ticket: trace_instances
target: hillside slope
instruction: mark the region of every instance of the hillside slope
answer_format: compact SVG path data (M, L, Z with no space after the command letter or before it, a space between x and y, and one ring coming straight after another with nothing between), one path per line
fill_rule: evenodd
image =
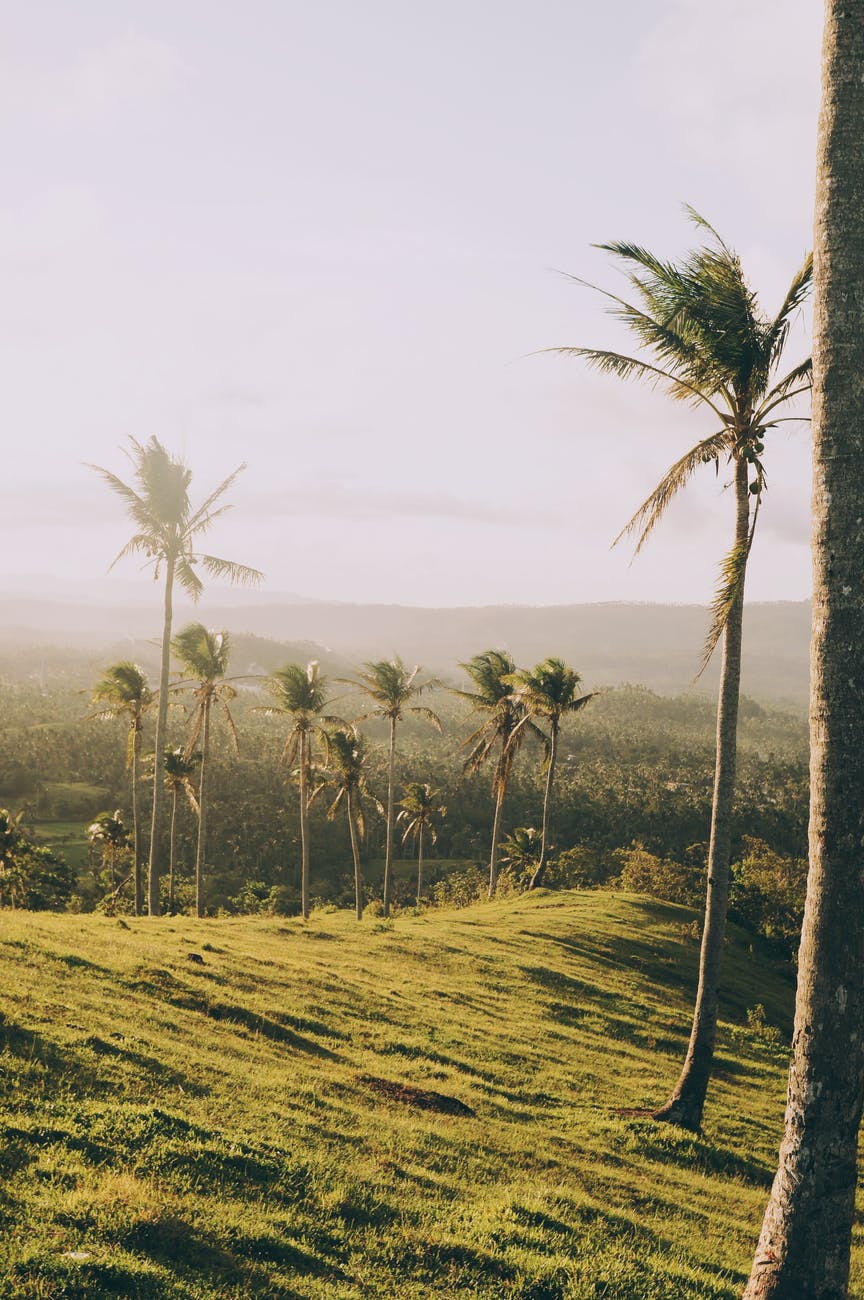
M782 1120L786 1051L766 1028L747 1026L747 1009L763 1004L766 1024L789 1032L792 979L735 934L728 950L729 983L706 1133L700 1140L617 1110L656 1104L674 1079L687 1033L697 948L687 910L625 895L546 893L467 910L355 923L346 913L315 913L311 921L118 921L105 918L0 913L0 1107L4 1185L0 1207L0 1294L11 1297L310 1298L518 1297L524 1300L729 1298L740 1295L764 1205ZM859 1240L856 1277L864 1282Z

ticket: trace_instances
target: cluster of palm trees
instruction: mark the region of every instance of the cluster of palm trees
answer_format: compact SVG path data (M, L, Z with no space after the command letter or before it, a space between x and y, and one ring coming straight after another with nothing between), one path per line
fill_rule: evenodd
M344 808L353 858L356 916L361 920L365 906L359 845L366 832L366 811L370 803L386 820L382 910L389 916L393 898L393 845L400 822L403 844L413 839L417 849L417 905L422 901L424 854L427 844L436 842L439 823L447 811L439 790L419 780L408 781L397 800L395 775L398 724L412 714L440 731L440 717L419 698L440 684L397 658L366 663L356 677L336 679L363 700L363 711L349 721L332 713L330 686L317 663L288 663L261 681L270 700L255 710L285 721L286 733L281 758L298 785L301 858L301 912L306 919L311 911L309 807L328 789L333 796L326 814L331 820ZM502 806L513 761L523 739L530 734L543 741L547 769L541 832L533 837L540 855L528 887L540 885L547 861L553 785L562 719L584 707L594 695L581 693L579 675L559 659L549 658L532 670L518 670L507 652L490 649L462 665L476 689L455 692L484 717L462 746L470 750L462 771L473 774L492 756L494 810L490 856L489 895L495 895ZM152 755L152 780L172 798L168 836L168 906L174 911L175 843L178 803L185 798L198 820L195 860L195 911L204 916L208 778L212 712L217 708L236 752L240 751L231 705L237 691L228 673L231 647L228 633L211 631L198 622L187 625L171 640L170 649L179 666L178 680L169 681L169 693L190 699L187 743L165 747L160 766ZM119 851L131 846L136 912L142 911L143 891L138 787L144 719L160 698L138 666L124 661L108 667L93 691L94 719L125 718L128 726L128 764L131 776L132 835L117 814L102 814L89 828L91 843L100 845L110 870L112 898L124 887L115 877ZM379 800L370 787L370 747L359 726L372 720L386 723L389 732L386 803ZM547 722L548 736L537 724Z

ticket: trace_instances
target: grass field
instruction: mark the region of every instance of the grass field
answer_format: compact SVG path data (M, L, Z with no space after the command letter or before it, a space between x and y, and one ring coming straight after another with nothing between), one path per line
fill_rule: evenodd
M617 1111L658 1103L676 1076L687 1033L698 946L687 910L610 893L541 894L456 912L433 911L384 922L319 911L309 921L161 919L120 922L96 916L0 913L2 1184L0 1199L0 1293L5 1297L313 1298L518 1297L522 1300L729 1298L742 1290L764 1206L781 1128L786 1052L772 1026L789 1033L792 976L732 934L717 1074L701 1139ZM853 1295L864 1280L858 1232Z

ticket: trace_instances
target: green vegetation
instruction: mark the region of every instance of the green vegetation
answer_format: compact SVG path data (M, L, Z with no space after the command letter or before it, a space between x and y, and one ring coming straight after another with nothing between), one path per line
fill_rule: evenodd
M681 1300L732 1300L741 1293L775 1155L792 1003L792 976L734 926L728 946L715 1086L705 1134L697 1138L628 1111L652 1104L686 1037L698 953L693 911L632 896L538 892L461 911L408 914L358 927L350 912L314 911L309 922L4 915L1 946L3 1186L0 1293L17 1297L314 1298L519 1297L523 1300ZM864 1284L859 1228L854 1279Z

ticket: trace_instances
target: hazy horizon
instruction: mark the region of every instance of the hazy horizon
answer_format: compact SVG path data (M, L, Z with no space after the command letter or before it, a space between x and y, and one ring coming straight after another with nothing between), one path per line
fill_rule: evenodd
M537 350L561 344L627 345L597 296L560 276L560 270L616 288L616 275L592 242L625 236L674 257L698 239L679 206L690 201L736 246L767 307L776 306L810 243L820 14L803 0L704 7L685 0L601 7L564 3L415 5L259 1L252 17L231 4L153 0L50 1L6 12L2 53L4 168L0 206L0 253L5 273L2 362L7 437L0 538L18 576L42 572L59 581L98 581L130 532L121 507L83 461L126 473L125 438L155 435L192 465L196 501L244 459L250 465L229 494L235 508L207 541L213 550L264 569L270 587L309 599L431 607L628 602L707 603L730 532L732 502L706 468L632 568L629 548L608 549L613 537L671 462L708 429L698 415L636 385L624 385ZM802 426L784 425L767 448L768 489L748 575L748 599L805 599L810 591L808 437ZM796 326L790 361L807 349L803 324Z

